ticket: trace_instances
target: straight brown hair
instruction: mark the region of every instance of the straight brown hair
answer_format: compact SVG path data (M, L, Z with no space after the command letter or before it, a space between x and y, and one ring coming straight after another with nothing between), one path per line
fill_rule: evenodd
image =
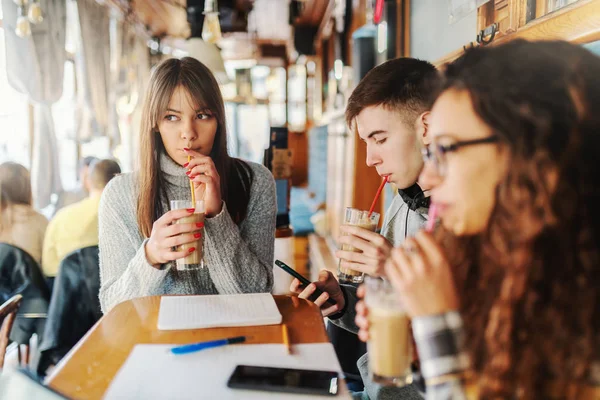
M20 164L12 162L6 162L1 164L0 165L0 210L4 209L10 205L17 204L28 205L32 205L32 191L29 172L25 167Z
M25 167L20 164L12 162L0 163L0 215L5 212L11 205L23 205L32 206L32 191L29 172ZM9 229L12 224L10 218L0 218L0 233L5 229ZM4 220L6 226L2 226L2 220Z
M160 166L160 153L165 151L158 129L158 123L165 112L171 97L176 88L181 86L187 91L198 107L208 109L215 117L218 123L213 146L210 155L220 176L221 195L233 220L239 225L246 217L253 175L249 165L241 160L229 156L227 149L227 137L224 102L217 81L206 66L194 58L187 57L180 59L169 59L158 65L152 74L143 107L139 150L140 154L138 175L139 191L137 203L137 219L140 230L145 237L150 237L153 224L164 212L161 201L167 202L165 183Z

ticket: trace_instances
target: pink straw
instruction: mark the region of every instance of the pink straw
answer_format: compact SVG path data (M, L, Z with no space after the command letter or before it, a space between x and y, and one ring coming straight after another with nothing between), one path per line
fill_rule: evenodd
M428 213L428 219L425 228L426 232L433 232L436 222L436 220L438 216L438 210L437 206L434 204L430 206Z
M373 213L374 209L383 189L383 188L388 181L389 176L384 177L384 178L377 191L375 197L371 206L368 213L368 218L370 218L372 213Z

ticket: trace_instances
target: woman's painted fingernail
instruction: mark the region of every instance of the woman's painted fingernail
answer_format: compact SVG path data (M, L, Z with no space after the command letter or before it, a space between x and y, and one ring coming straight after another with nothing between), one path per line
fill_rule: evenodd
M192 178L192 180L198 175L188 175L191 180Z
M182 149L187 152L187 151L191 150L189 148L185 147Z
M183 166L184 168L188 166L189 165L189 161L187 164L186 162Z
M200 233L195 233L194 236L194 238L198 239L199 238L202 236Z
M196 227L200 228L204 227L204 223L196 223Z
M186 210L190 213L191 213L195 212L195 208L187 208Z
M191 253L195 251L196 249L197 248L193 247L189 249L188 252Z
M189 176L191 172L192 171L188 170L184 173L187 173L185 174Z

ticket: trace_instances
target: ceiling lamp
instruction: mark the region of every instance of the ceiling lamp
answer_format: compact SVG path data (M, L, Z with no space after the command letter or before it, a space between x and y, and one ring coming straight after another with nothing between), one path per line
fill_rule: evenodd
M203 13L205 17L202 32L202 36L203 40L209 43L213 44L218 42L222 37L220 24L219 19L218 7L215 0L205 0L205 7Z
M39 24L44 20L43 15L39 0L34 0L30 5L28 0L12 0L18 7L18 16L16 21L15 32L17 36L23 38L31 36L31 24Z
M39 1L35 1L29 6L28 11L28 17L29 21L33 24L37 24L42 22L43 20L43 16L41 7L39 3Z
M19 8L19 15L16 22L15 32L18 37L23 38L31 36L31 28L30 23L26 15L25 9L24 5Z
M226 71L223 59L219 50L215 44L208 43L200 38L191 38L187 40L187 51L189 56L195 58L207 66L213 73L221 85L223 85L229 82L229 78Z

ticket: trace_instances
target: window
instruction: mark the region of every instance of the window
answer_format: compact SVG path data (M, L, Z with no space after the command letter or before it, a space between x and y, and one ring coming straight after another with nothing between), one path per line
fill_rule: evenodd
M74 63L70 61L66 61L64 66L63 91L61 98L57 102L52 105L53 120L59 155L59 166L61 179L64 190L73 190L77 185L77 159L76 124L75 119L76 101L75 78Z
M18 92L11 87L7 79L4 29L0 28L0 162L9 161L17 162L29 168L31 167L30 151L29 124L29 115L27 95Z

